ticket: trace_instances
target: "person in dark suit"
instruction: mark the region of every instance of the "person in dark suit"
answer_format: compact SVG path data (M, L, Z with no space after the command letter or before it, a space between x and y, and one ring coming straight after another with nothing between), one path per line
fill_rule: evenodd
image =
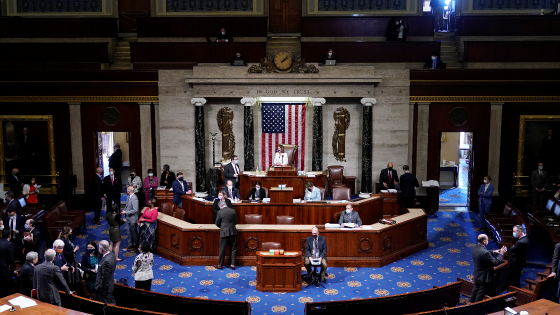
M103 179L102 172L103 174L103 169L100 167L98 167L94 176L93 177L93 183L91 187L90 196L92 204L94 208L94 223L101 225L100 221L100 217L103 201L105 197Z
M53 242L53 249L56 253L55 256L53 260L53 264L58 267L61 271L64 279L68 279L68 273L69 269L72 274L74 272L74 268L71 265L66 259L65 255L64 254L64 250L65 244L63 240L59 239L58 239Z
M390 162L387 164L387 168L382 170L379 177L379 182L382 183L385 189L395 189L395 184L400 182L398 176L397 171L393 169L393 164L394 163Z
M219 206L219 202L223 199L226 203L226 207L230 208L232 207L231 200L228 198L226 198L226 192L222 190L218 192L218 198L215 199L213 203L212 210L213 208L213 222L217 221L216 220L217 215L220 210Z
M226 190L226 197L230 199L230 200L241 199L238 189L233 186L233 182L230 180L227 181Z
M120 177L120 169L122 166L122 152L120 148L120 144L116 143L114 145L114 153L110 156L108 160L109 168L113 168L114 172Z
M173 183L175 182L177 178L175 173L170 171L170 166L166 164L163 167L163 171L161 175L160 180L161 185L166 187L167 189L172 188Z
M223 269L223 267L226 251L228 245L230 249L231 264L229 267L233 270L235 270L236 251L236 246L237 228L236 230L237 216L235 210L231 208L226 207L226 202L223 200L218 203L220 210L217 215L215 223L220 229L219 257L219 261L218 265L214 266L217 269Z
M488 175L484 177L484 183L479 187L478 193L479 199L478 199L480 227L479 227L478 231L483 231L485 224L484 214L491 211L492 201L492 196L494 191L494 187L491 183L492 178Z
M538 163L538 169L533 171L531 175L532 193L533 205L537 205L544 206L545 204L545 190L547 186L548 182L548 174L544 169L543 171L544 165L543 163Z
M109 171L109 175L105 177L103 181L104 187L104 192L106 200L107 207L109 207L113 204L116 204L120 209L120 203L122 188L122 184L121 179L118 173L115 173L114 169L110 167Z
M493 257L491 252L487 250L485 246L488 244L488 237L484 234L480 234L477 239L478 243L472 249L472 253L474 265L474 279L473 277L474 285L471 294L470 302L472 303L477 302L482 300L488 289L490 289L489 284L492 280L494 276L494 267L500 265L503 259L503 255L507 248L503 247L499 250L494 252L498 254L496 258Z
M344 223L353 223L359 225L357 226L362 226L362 221L360 217L358 212L353 211L353 206L350 204L348 204L345 210L341 215L338 221L338 223L342 225Z
M513 236L519 239L513 246L507 248L507 252L509 255L508 264L510 268L508 279L508 286L511 285L516 287L521 288L520 283L520 278L523 270L526 265L528 249L529 249L529 240L525 233L525 228L521 225L517 225L513 227Z
M235 61L239 60L243 61L244 66L247 66L247 64L242 56L240 52L236 52L236 54L232 61L231 61L230 65L234 66Z
M37 299L43 302L49 303L54 305L61 306L61 302L59 293L59 289L63 289L68 294L72 295L72 294L58 267L52 264L56 253L53 249L48 249L45 254L45 260L42 264L38 265L34 268L33 285L33 289L37 289Z
M423 67L425 69L445 69L446 67L442 60L439 57L437 52L433 52L431 55L431 56L430 60L426 61Z
M6 179L11 191L13 192L15 196L19 195L22 191L23 186L24 184L19 175L19 171L16 167L12 169L12 174L8 176L7 177Z
M11 234L9 230L6 229L2 231L0 242L0 283L3 283L0 286L0 298L4 297L10 294L11 286L7 285L10 281L11 277L16 274L16 270L14 250L14 244L10 240Z
M182 208L182 199L181 197L186 194L192 194L192 191L188 185L184 180L183 176L183 172L177 172L177 180L176 180L172 183L173 193L173 198L172 202L176 204L179 208Z
M25 228L29 233L29 235L23 237L22 243L23 241L24 255L26 255L31 251L38 253L39 251L39 244L41 239L39 230L35 227L36 223L34 219L28 219L25 224Z
M116 303L113 295L114 285L114 274L116 267L116 260L114 254L110 252L110 247L108 241L104 240L99 243L99 251L102 256L101 261L99 262L95 287L98 293L99 300L104 303L116 305Z
M20 293L25 295L31 298L31 291L33 288L34 269L38 262L38 253L33 251L26 254L26 261L23 265L20 272Z
M321 262L320 279L322 282L326 282L327 261L326 257L327 251L327 245L326 238L319 235L319 229L316 227L312 227L312 236L307 237L306 242L304 265L309 276L311 273L311 258L321 258Z
M416 206L415 201L416 194L415 193L415 188L420 186L416 176L410 173L408 165L404 165L403 170L404 174L400 176L400 180L399 182L401 190L401 196L403 208L403 211L406 211L407 208L413 208Z
M267 198L266 191L263 189L261 189L261 185L260 181L258 181L255 183L255 187L252 188L247 196L247 199L254 200L262 200L263 198Z
M224 174L224 178L226 181L231 180L235 188L239 189L239 180L238 180L240 172L240 169L238 165L238 156L234 155L231 160L231 162L225 165L223 170Z
M25 226L26 221L24 217L20 215L18 215L14 209L7 209L6 213L7 213L3 220L3 227L11 232L11 241L14 245L14 249L15 259L23 263L23 257L22 252L23 246L22 239L23 241L24 232L26 231Z
M6 213L10 212L8 211L13 211L19 214L21 213L21 205L18 200L17 201L14 197L14 192L10 191L9 191L5 193L6 204L7 203L8 204L6 209L5 212Z
M233 39L231 33L227 32L225 28L222 28L219 35L217 37L216 42L229 42L229 43L233 42Z
M323 57L322 60L322 64L324 65L330 60L336 60L336 58L335 54L334 54L332 49L328 49L326 53Z
M557 274L560 273L559 267L560 255L560 243L557 243L554 248L551 266L551 272L548 276L548 278L556 278ZM560 282L556 293L556 296L560 298Z

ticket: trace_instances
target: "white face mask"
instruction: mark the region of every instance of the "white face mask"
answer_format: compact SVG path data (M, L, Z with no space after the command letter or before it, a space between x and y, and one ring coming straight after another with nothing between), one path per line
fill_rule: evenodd
M347 214L351 213L352 210L351 209L347 209L345 210Z
M229 185L228 184L228 189L230 189L231 190L233 186Z
M257 186L256 188L255 186L256 190L260 190L260 187Z
M436 59L436 56L432 56L431 59L434 60Z
M149 173L149 175L148 173L149 177L153 177L153 173Z
M110 175L114 175L114 172L112 171L110 171Z
M484 180L484 184L487 184L488 182L488 180Z
M225 35L225 32L221 32L222 35Z
M329 52L328 55L331 56L332 56L332 52Z

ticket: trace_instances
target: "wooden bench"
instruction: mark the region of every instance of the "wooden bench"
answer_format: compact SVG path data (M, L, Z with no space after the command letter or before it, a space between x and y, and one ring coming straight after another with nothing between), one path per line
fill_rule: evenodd
M88 62L109 63L108 48L108 43L99 43L0 43L0 60L8 60L11 62L25 63L34 62L47 63L51 62L64 63L73 63Z
M514 225L522 225L526 230L526 235L530 234L530 226L529 222L517 208L510 203L507 203L502 213L495 213L491 212L485 214L485 228L496 240L500 247L504 245L509 246L513 245L518 240L512 236Z
M507 286L507 279L509 272L509 266L507 261L499 265L494 268L494 277L492 281L489 285L490 289L487 293L488 296L495 296L506 290ZM461 288L460 293L465 296L470 298L474 284L473 281L461 278L456 278L461 284Z
M549 198L545 207L531 206L527 207L527 217L534 226L535 227L544 232L544 234L548 236L553 244L560 242L560 201L552 197L553 198Z
M458 20L458 29L457 36L560 36L560 17L551 15L462 15Z
M495 296L497 297L488 298L478 302L465 305L442 309L426 312L420 313L416 313L413 315L471 315L486 314L494 312L502 311L506 307L513 307L515 303L516 297L517 292L510 292L503 295Z
M517 62L521 63L542 62L560 62L560 41L495 41L464 41L464 51L463 62L505 62L512 63Z
M558 278L546 278L539 280L535 280L525 279L526 283L528 283L528 287L524 288L519 288L512 286L508 286L508 292L517 292L517 305L521 305L529 303L537 300L543 298L556 302L558 302L557 294L558 288Z
M81 210L74 210L72 211L68 210L64 201L60 201L49 209L43 217L43 222L49 238L49 240L53 241L57 239L60 232L64 226L70 226L76 235L81 225L85 229L85 212Z
M164 315L169 313L156 312L138 309L136 308L129 308L121 306L120 307L121 301L117 300L118 306L107 304L82 297L75 295L69 295L62 291L59 291L62 307L73 310L95 315L102 315L106 314L115 315Z

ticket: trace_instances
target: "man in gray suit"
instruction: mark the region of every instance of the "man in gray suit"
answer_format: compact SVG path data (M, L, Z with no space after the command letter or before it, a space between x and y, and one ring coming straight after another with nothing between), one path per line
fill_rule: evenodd
M237 219L235 210L231 208L226 207L226 202L222 199L218 204L220 210L217 215L215 223L220 229L219 258L219 265L213 266L217 269L223 269L223 265L226 251L226 247L229 245L231 253L231 264L230 268L235 271L236 247L236 240L237 232L236 227Z
M358 213L354 211L353 210L353 206L349 203L346 207L346 209L341 215L338 222L341 226L344 223L353 223L359 225L357 226L362 226L362 221Z
M125 207L121 214L125 215L125 220L127 224L128 229L129 241L129 245L126 249L136 251L138 247L138 240L137 223L139 216L138 217L139 212L138 199L134 192L134 186L127 186L127 202Z
M480 234L477 239L478 243L477 245L473 246L472 251L474 270L473 278L474 284L471 294L470 302L472 303L482 301L483 297L490 288L489 285L494 276L494 267L500 265L503 259L503 254L507 251L505 247L503 247L499 250L493 252L499 255L495 258L492 256L491 252L486 249L488 242L488 237L484 234Z
M538 169L533 171L531 175L532 193L533 205L537 205L544 206L545 204L545 191L548 181L547 172L543 170L543 163L538 163Z
M37 289L37 299L43 302L49 303L54 305L61 306L61 302L59 292L59 288L63 288L68 294L73 295L63 277L59 267L53 264L56 253L53 249L48 249L45 253L45 262L36 266L34 269L33 284L33 289Z
M99 243L99 251L102 256L102 258L98 265L96 282L95 287L98 293L99 300L103 303L116 305L116 303L113 295L114 285L114 274L116 267L116 259L113 253L111 253L110 247L108 241L104 240Z

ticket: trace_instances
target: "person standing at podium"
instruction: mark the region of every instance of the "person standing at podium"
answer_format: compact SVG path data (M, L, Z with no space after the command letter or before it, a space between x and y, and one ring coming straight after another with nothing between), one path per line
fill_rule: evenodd
M224 168L223 173L224 171L224 177L226 181L232 181L234 187L238 189L239 189L239 177L240 169L238 165L238 159L237 155L234 155L231 160L231 162L225 165Z
M233 187L233 182L230 180L228 180L227 183L226 191L227 197L228 198L233 201L233 200L237 199L241 199L240 196L239 192L237 188Z
M403 168L404 174L400 178L401 197L402 199L403 209L406 211L407 208L411 208L415 207L415 187L419 187L419 183L415 175L414 175L409 172L409 166L404 164Z
M229 267L233 270L235 270L236 251L236 242L237 232L236 228L237 218L235 210L226 206L226 202L222 200L218 205L220 209L215 222L216 226L220 228L219 258L219 262L218 265L214 266L217 269L223 269L223 265L226 251L226 247L229 246L230 248L231 265Z
M320 201L321 199L321 195L320 191L316 186L315 188L313 182L309 181L308 180L305 184L306 188L305 191L304 200L307 201Z
M387 168L382 170L380 174L379 181L381 183L382 183L385 189L395 189L395 184L400 182L398 176L397 171L393 169L393 164L394 163L390 162L387 164Z
M319 235L319 229L316 227L312 227L312 236L310 236L306 239L306 243L304 263L308 276L311 274L311 258L320 258L321 260L320 280L323 282L326 282L327 261L326 259L327 249L327 245L326 238Z
M276 152L273 164L276 166L284 166L288 164L288 158L287 154L282 152L281 146L279 145Z

